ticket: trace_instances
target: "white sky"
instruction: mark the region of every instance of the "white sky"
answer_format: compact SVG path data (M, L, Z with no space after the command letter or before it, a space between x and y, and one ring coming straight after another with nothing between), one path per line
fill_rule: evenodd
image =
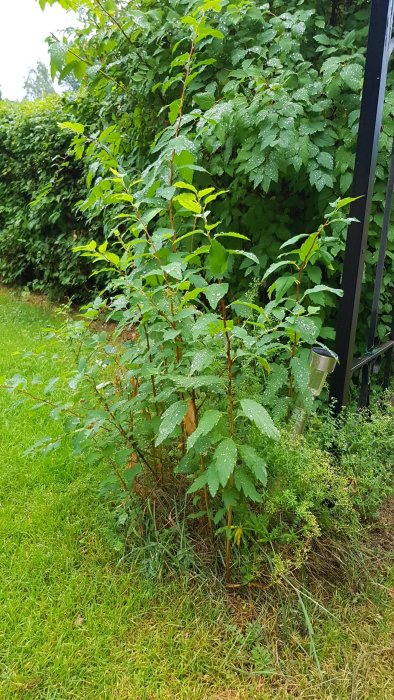
M0 0L0 87L3 98L14 99L21 99L24 93L23 85L29 69L36 66L38 60L42 60L49 68L48 49L45 39L52 32L54 33L71 25L75 24L76 18L72 13L66 13L59 5L47 6L43 12L40 8L37 0Z

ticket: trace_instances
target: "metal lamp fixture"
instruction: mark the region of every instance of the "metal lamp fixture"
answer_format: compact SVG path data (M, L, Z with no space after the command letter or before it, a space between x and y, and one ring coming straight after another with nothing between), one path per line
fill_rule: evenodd
M309 366L310 370L309 379L309 388L314 399L320 395L329 373L330 375L334 370L338 361L338 356L330 350L318 347L313 347L311 351L309 359ZM296 434L302 434L305 428L308 416L308 411L301 401L298 401L295 407L293 415L293 429Z

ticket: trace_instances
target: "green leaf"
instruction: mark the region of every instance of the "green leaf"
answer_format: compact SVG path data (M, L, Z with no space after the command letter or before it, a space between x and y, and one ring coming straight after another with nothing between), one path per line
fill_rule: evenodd
M247 236L234 232L222 232L215 234L214 238L224 237L228 237L245 240L249 241L251 239Z
M182 193L173 199L178 202L182 207L192 212L197 214L201 213L201 207L194 195L190 194Z
M174 100L169 106L169 109L168 116L170 124L173 125L176 121L178 119L180 106L180 99L176 99L178 100Z
M178 401L173 404L163 413L155 444L157 447L168 437L172 434L176 427L180 424L186 413L187 406L185 401Z
M163 271L165 272L169 275L178 280L182 280L183 275L182 268L182 263L180 262L173 262L163 267Z
M187 444L187 450L192 449L198 439L203 436L208 434L218 423L222 415L220 411L213 409L208 409L202 416L199 422L197 429L188 437Z
M180 55L175 58L171 63L171 67L185 66L188 63L190 55L188 52Z
M335 207L336 211L337 210L344 207L361 198L364 195L362 195L358 197L348 197L341 199L340 199L336 202L332 203L331 206Z
M198 93L193 96L194 101L201 109L206 110L211 108L215 103L215 98L211 93L205 92L203 93Z
M235 467L237 459L237 448L234 442L231 438L226 438L220 442L215 451L213 458L220 483L224 487L225 487Z
M243 415L255 424L258 429L264 434L273 439L278 439L280 435L270 416L267 411L262 405L251 399L242 399L240 402Z
M199 191L198 194L199 198L203 198L205 197L215 190L215 188L213 187L209 187Z
M257 480L261 482L265 487L267 483L267 467L265 462L260 456L254 448L248 445L239 445L238 448L242 459L246 465L253 474Z
M318 250L319 246L319 232L315 232L310 234L299 250L299 257L302 262L310 259L314 253Z
M192 182L193 178L193 171L196 166L194 166L194 158L191 152L183 149L180 153L176 153L174 157L174 165L181 174L182 178L188 182Z
M206 263L207 267L214 277L221 278L225 273L227 269L228 252L218 241L214 239L211 244L209 252Z
M59 128L63 129L67 129L79 134L83 134L85 128L83 124L79 123L66 121L67 122L64 122L58 123Z
M190 494L194 493L202 489L207 483L208 476L207 471L205 471L196 478L191 485L186 493Z
M302 361L298 356L292 358L290 363L295 385L297 390L302 394L307 390L309 383L309 369L307 363Z
M249 308L256 311L262 316L267 319L267 316L265 310L260 306L256 304L250 302L240 301L236 301L232 302L231 306L237 306L235 305L246 307L244 308Z
M283 243L280 247L280 249L282 249L291 245L293 245L300 240L308 237L308 234L299 234L295 236L294 236Z
M307 344L313 344L318 336L319 330L315 322L310 318L301 316L294 321L290 326L300 337L304 339Z
M326 152L320 152L317 157L317 161L322 165L330 170L332 170L334 166L334 163L332 155Z
M287 369L284 365L276 364L271 366L271 372L267 382L266 388L263 395L264 402L268 404L276 403L278 393L281 389L287 385L288 381L288 373Z
M257 264L258 265L260 265L260 262L257 256L253 253L249 251L239 250L229 249L228 252L229 253L233 255L240 255L251 260Z
M214 360L214 354L208 350L204 349L199 351L194 355L190 368L190 374L198 373L211 366Z
M68 50L67 46L58 41L54 41L49 47L49 51L51 60L51 76L54 80L56 73L60 72L63 68L66 55Z
M239 468L235 471L234 482L235 486L238 491L242 491L246 497L255 502L260 502L263 500L261 496L257 491L253 482L251 478L248 474L245 469Z
M305 298L306 296L325 291L335 294L338 296L343 296L343 290L337 288L333 288L326 285L319 284L310 289L306 290L302 298Z
M204 291L204 294L208 300L209 304L210 304L211 308L216 309L217 305L222 298L227 294L229 286L228 283L217 283L209 285Z
M266 271L263 277L263 281L264 280L274 272L278 269L286 265L295 265L294 261L290 260L284 260L271 264L269 267Z
M189 190L196 194L197 193L197 189L192 185L189 183L188 183L181 181L176 181L174 185L176 188L185 189Z
M362 85L363 73L363 69L361 65L357 64L350 64L352 65L347 65L342 69L340 73L341 77L345 83L348 87L355 91L361 90Z
M206 474L207 476L207 483L211 496L214 497L217 493L220 484L219 475L217 471L215 463L211 463L208 467Z
M227 190L219 190L221 191L217 191L212 194L207 196L205 200L205 205L209 204L210 202L214 201L221 195L227 192Z

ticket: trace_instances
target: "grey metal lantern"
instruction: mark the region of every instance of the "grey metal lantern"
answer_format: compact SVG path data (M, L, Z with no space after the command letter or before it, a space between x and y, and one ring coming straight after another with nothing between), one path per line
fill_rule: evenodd
M338 356L333 352L327 349L318 347L311 348L309 359L309 388L314 399L320 395L328 375L333 372L338 361ZM296 434L302 434L305 428L308 416L308 411L300 400L296 405L293 414L293 429Z

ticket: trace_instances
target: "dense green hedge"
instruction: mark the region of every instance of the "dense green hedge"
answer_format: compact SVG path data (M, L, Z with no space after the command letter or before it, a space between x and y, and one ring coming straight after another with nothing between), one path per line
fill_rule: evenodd
M28 285L34 290L48 292L57 297L71 296L80 299L86 296L89 272L81 258L77 258L72 252L72 246L90 236L83 216L76 211L75 204L86 192L82 167L66 157L71 137L58 127L58 122L70 117L70 108L66 101L54 96L32 103L0 103L0 274L2 281L9 284Z

